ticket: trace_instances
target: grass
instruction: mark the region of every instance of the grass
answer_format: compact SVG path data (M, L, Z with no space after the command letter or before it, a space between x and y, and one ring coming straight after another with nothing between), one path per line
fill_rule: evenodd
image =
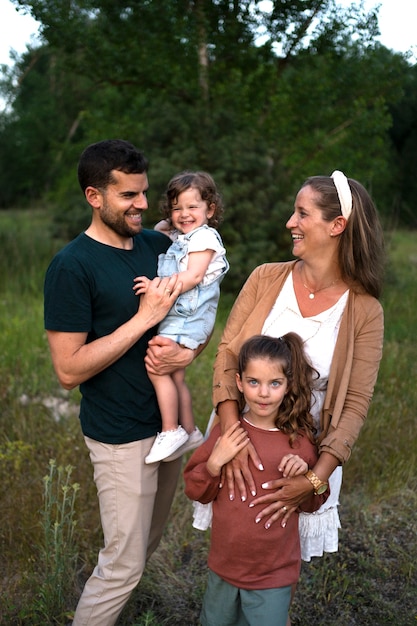
M1 409L0 436L0 551L2 558L0 597L0 624L5 626L67 624L86 578L93 568L102 541L92 469L80 430L77 414L79 392L64 393L58 385L52 369L42 323L42 282L47 263L61 243L51 241L46 229L47 217L42 211L0 212L0 387ZM417 550L415 512L417 504L417 439L415 423L417 410L417 359L415 303L417 299L417 247L415 233L395 231L388 236L389 263L383 300L386 322L384 356L369 416L345 472L340 511L342 524L339 553L303 565L300 583L292 609L293 626L389 626L408 626L417 622ZM184 495L180 481L169 523L160 546L150 561L140 585L133 594L120 619L120 626L196 626L205 586L207 551L210 533L193 530L191 505ZM232 298L223 296L217 326L209 346L187 371L198 423L204 429L211 407L212 362ZM51 459L57 459L51 476Z

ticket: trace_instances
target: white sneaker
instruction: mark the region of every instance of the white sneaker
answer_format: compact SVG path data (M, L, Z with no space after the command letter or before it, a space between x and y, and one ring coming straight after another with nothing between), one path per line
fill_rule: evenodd
M189 437L188 433L179 425L177 429L158 433L151 449L145 459L145 463L148 464L163 460L173 453L187 441Z
M194 431L190 434L187 441L179 448L175 452L169 456L164 458L163 461L166 462L172 461L183 455L185 453L198 447L203 442L204 438L202 434L199 429L195 427Z

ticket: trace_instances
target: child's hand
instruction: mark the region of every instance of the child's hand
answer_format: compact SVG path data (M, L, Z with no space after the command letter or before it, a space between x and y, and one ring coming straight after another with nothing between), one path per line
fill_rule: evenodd
M207 471L213 476L219 476L223 466L234 458L236 454L242 450L249 442L249 438L245 429L242 428L239 422L235 422L222 436L219 437L214 446L210 456L207 462Z
M134 278L134 283L133 290L134 290L136 295L146 293L150 283L150 279L144 276L142 276Z
M297 455L287 454L282 459L280 463L278 468L283 474L284 478L305 474L308 470L308 465L302 458Z
M154 227L154 231L155 230L164 234L170 237L171 237L171 233L173 232L173 227L171 223L167 220L162 219L164 220L159 221Z

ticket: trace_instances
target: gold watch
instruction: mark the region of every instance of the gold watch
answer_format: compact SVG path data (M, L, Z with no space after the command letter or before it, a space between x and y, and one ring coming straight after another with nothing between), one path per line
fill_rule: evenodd
M319 477L312 471L308 470L304 475L311 483L313 486L315 495L320 495L324 493L328 488L328 483L321 481Z

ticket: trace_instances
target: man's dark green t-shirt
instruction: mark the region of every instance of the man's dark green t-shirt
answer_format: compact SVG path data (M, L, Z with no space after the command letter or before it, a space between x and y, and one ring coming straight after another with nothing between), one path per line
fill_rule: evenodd
M53 259L46 273L44 289L44 320L46 329L64 332L88 332L87 343L111 333L131 318L138 311L139 299L133 291L133 278L142 275L152 279L156 276L158 255L166 251L172 241L164 235L153 230L144 230L134 238L132 251L121 249L99 243L83 233L61 250ZM101 442L114 444L131 442L155 435L161 428L160 414L153 386L147 375L144 360L149 339L156 333L156 327L148 331L127 353L103 371L80 385L82 397L80 408L80 419L84 435Z

